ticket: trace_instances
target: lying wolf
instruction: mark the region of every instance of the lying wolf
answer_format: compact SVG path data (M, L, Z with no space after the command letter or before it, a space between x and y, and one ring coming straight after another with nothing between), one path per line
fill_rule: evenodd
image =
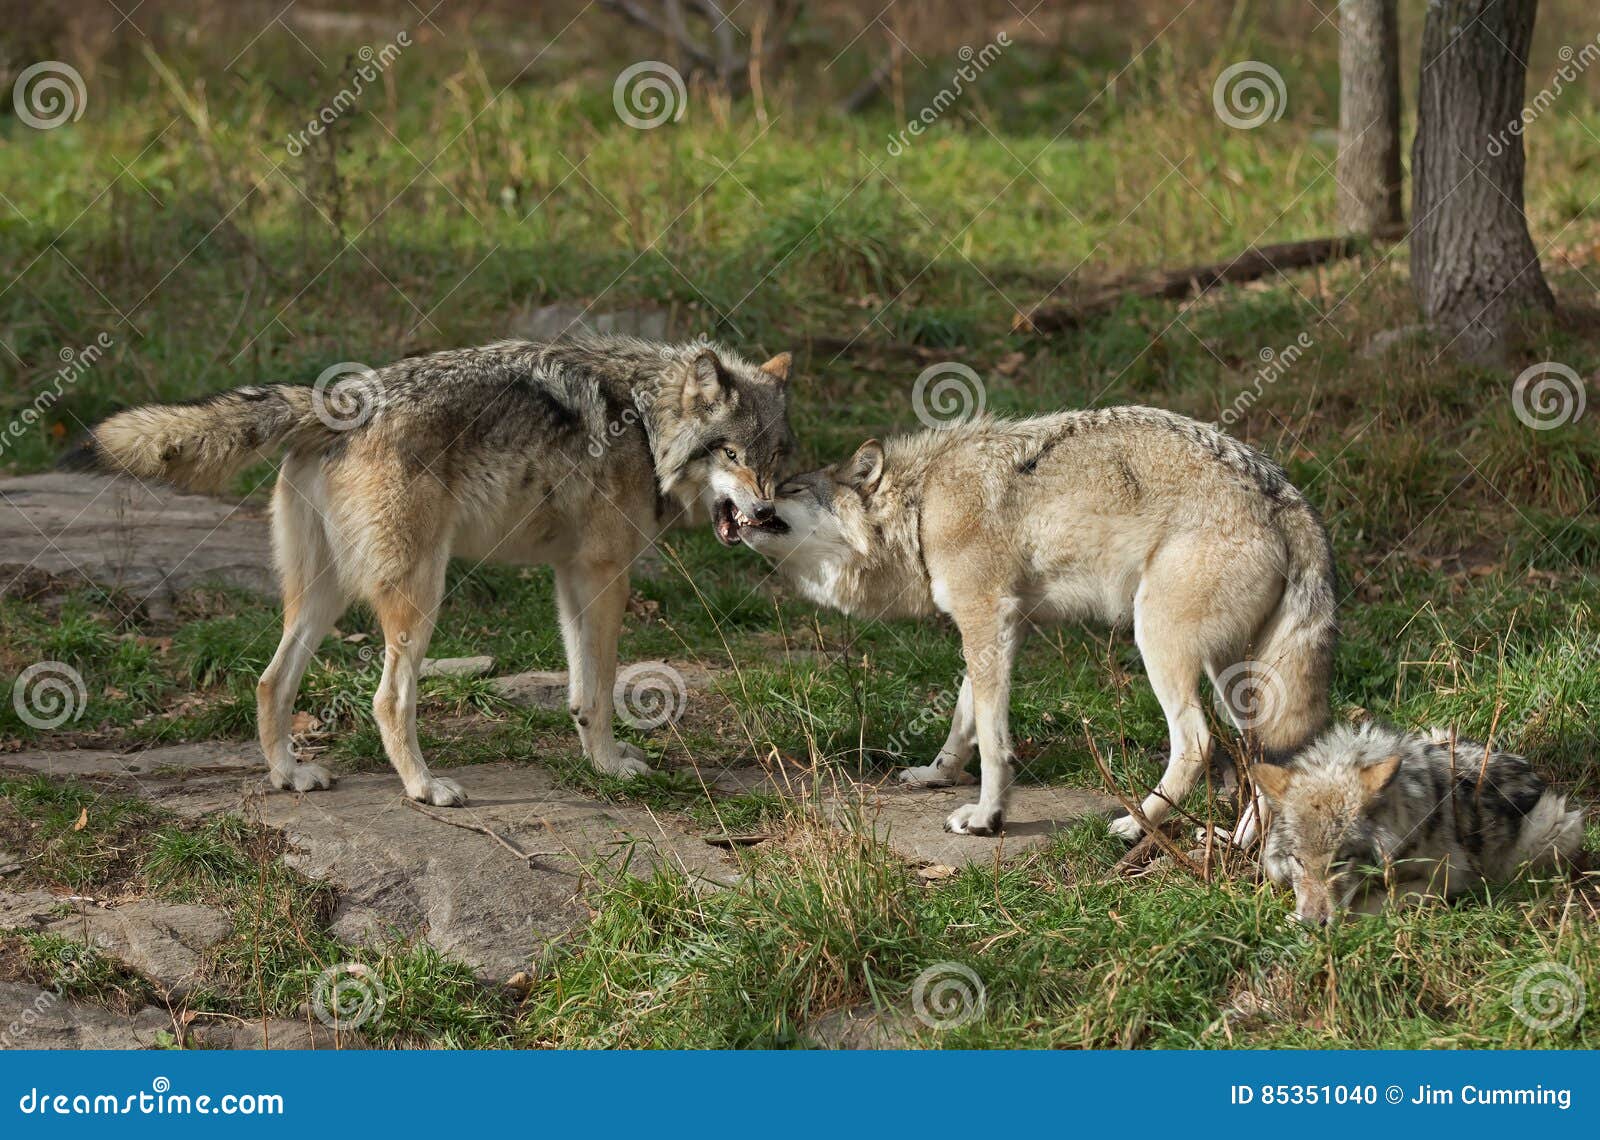
M301 791L330 786L328 770L295 760L289 734L295 693L321 640L356 597L372 606L385 636L385 666L373 706L385 749L411 798L444 807L467 802L457 782L432 776L419 749L416 726L418 671L431 638L450 556L553 565L561 627L569 661L570 704L584 752L600 771L625 776L649 771L641 749L615 741L612 722L618 639L629 590L629 566L663 529L704 505L723 544L738 543L738 525L770 518L772 489L792 442L785 409L790 357L785 353L757 367L720 348L605 337L544 344L514 341L403 360L333 387L276 385L235 389L189 404L141 407L115 415L94 428L78 464L202 490L215 489L248 463L286 450L273 498L273 541L284 594L284 634L257 690L259 735L274 786Z
M1325 724L1330 660L1335 638L1333 575L1329 542L1315 512L1272 461L1206 425L1156 409L1127 407L1065 413L1015 422L986 419L861 447L848 462L787 480L779 489L774 518L740 528L741 537L816 602L875 618L949 614L961 631L966 668L947 741L931 764L901 773L906 781L935 786L959 782L976 746L983 774L978 802L955 810L945 825L952 832L985 835L1000 831L1012 764L1007 708L1013 658L1028 623L1090 619L1129 622L1170 729L1170 760L1141 813L1154 826L1196 783L1206 764L1211 741L1200 697L1201 675L1210 675L1235 722L1252 728L1267 756L1288 755ZM1119 835L1135 839L1141 827L1131 816L1113 824ZM1252 841L1254 812L1246 811L1237 842Z
M1455 896L1488 881L1505 880L1520 868L1547 869L1577 854L1583 839L1582 815L1545 786L1524 758L1436 731L1424 738L1375 724L1333 727L1288 765L1255 764L1250 774L1272 807L1263 863L1272 881L1294 888L1297 918L1309 924L1326 925L1341 909L1376 912L1391 895Z

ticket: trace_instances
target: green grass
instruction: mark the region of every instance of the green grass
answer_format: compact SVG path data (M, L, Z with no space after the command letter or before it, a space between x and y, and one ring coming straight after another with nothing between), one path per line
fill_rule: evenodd
M559 301L670 308L685 335L709 331L758 356L799 349L793 423L810 458L837 459L867 437L915 427L909 392L919 370L946 358L976 368L996 413L1144 401L1210 420L1252 393L1232 431L1278 457L1328 520L1343 584L1336 709L1495 736L1584 802L1600 796L1594 761L1600 702L1600 447L1593 419L1533 432L1513 414L1510 384L1525 366L1556 360L1591 378L1600 366L1592 282L1600 272L1600 211L1589 201L1600 82L1588 75L1528 132L1528 220L1564 312L1520 326L1502 363L1467 365L1424 336L1369 351L1374 336L1414 321L1404 245L1181 305L1135 301L1054 339L1013 334L1011 320L1055 286L1224 257L1250 244L1330 232L1337 80L1333 31L1258 5L1197 5L1158 39L1142 15L1075 18L1066 51L1019 28L1017 43L938 127L896 157L885 143L945 83L957 41L920 50L928 70L908 66L903 101L849 117L830 108L873 64L865 42L825 73L832 15L819 15L765 110L693 87L683 121L645 132L617 122L610 81L648 47L586 17L533 71L462 24L409 50L318 147L291 156L282 141L334 95L348 42L312 38L329 71L276 32L233 61L249 35L213 12L187 37L154 20L152 43L125 32L86 73L91 98L83 119L48 133L0 119L0 427L51 386L64 357L107 333L113 346L0 452L0 472L44 471L80 428L117 407L248 383L308 380L336 361L370 362L506 336L520 310ZM597 776L582 760L567 714L506 708L484 681L434 680L423 686L422 745L448 763L538 762L587 795L642 804L702 833L775 837L744 850L741 886L708 894L674 873L602 881L591 926L556 947L522 993L477 986L465 969L414 940L358 950L329 935L334 894L285 867L281 839L238 819L173 820L112 789L32 778L0 779L0 826L27 882L73 893L125 892L221 906L236 920L191 1006L241 1017L296 1013L330 967L358 962L384 985L387 1012L369 1031L383 1044L806 1047L818 1016L864 1005L906 1013L923 970L960 962L982 979L984 1015L942 1032L903 1016L894 1023L928 1046L1225 1047L1596 1046L1595 1017L1537 1036L1510 1009L1517 977L1545 961L1600 978L1593 886L1517 885L1492 901L1422 907L1310 936L1290 924L1288 901L1240 864L1204 883L1173 869L1130 881L1108 875L1123 849L1092 822L1019 862L927 883L884 850L766 794L707 793L685 761L712 768L777 753L873 773L932 757L961 667L957 639L939 624L864 624L812 608L765 580L760 562L697 531L671 535L660 575L638 579L620 653L732 667L673 729L625 731L664 771L632 784ZM192 591L165 624L78 580L31 599L0 595L0 747L114 745L254 737L254 686L280 635L277 606L233 591ZM1024 781L1099 786L1091 741L1126 787L1157 777L1166 728L1128 636L1067 627L1028 642L1010 708ZM548 569L455 564L431 654L493 654L499 672L565 667ZM317 716L342 771L386 766L370 710L382 659L376 622L358 606L323 644L296 706ZM1284 118L1253 131L1231 130L1211 112L1210 81L1230 61L1255 58L1280 68L1290 92ZM16 678L37 661L61 662L84 679L80 715L47 732L18 715ZM1571 0L1542 4L1529 87L1537 90L1590 13ZM47 985L52 951L6 935L0 961ZM116 1004L139 983L94 964L81 993ZM1311 341L1286 374L1256 390L1261 351ZM261 463L233 491L262 502L274 471ZM551 4L515 31L551 35L564 20ZM69 41L44 24L29 35L70 59ZM993 30L951 26L975 45Z

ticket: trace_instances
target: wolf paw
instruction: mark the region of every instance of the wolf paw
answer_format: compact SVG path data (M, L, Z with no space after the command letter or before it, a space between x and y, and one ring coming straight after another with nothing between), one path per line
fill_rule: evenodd
M943 768L936 764L902 769L897 776L899 782L910 786L934 788L973 784L977 782L975 778L964 770Z
M418 793L407 792L411 798L420 802L442 807L454 807L465 806L468 802L468 796L464 789L455 781L443 778L429 777Z
M299 792L329 789L335 779L327 769L319 765L302 762L285 771L273 771L269 773L269 781L278 789Z
M649 774L652 770L649 765L647 754L636 745L618 742L616 756L610 759L596 758L595 765L599 771L611 775L626 778Z
M973 804L960 807L948 817L945 826L946 830L953 833L980 836L992 836L998 834L1003 826L1003 810L999 807L989 807L979 804Z
M1131 814L1114 819L1109 825L1112 835L1134 843L1144 836L1143 828Z

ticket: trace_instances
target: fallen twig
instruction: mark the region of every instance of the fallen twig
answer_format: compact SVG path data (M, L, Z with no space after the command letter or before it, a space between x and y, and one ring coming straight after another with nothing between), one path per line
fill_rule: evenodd
M1218 285L1244 283L1287 270L1307 268L1358 255L1376 243L1391 240L1399 234L1383 232L1371 239L1356 237L1325 237L1250 247L1231 259L1158 272L1144 277L1120 278L1086 291L1066 304L1047 304L1049 297L1031 310L1017 313L1012 322L1013 331L1051 333L1071 329L1112 310L1126 298L1183 299L1203 294Z

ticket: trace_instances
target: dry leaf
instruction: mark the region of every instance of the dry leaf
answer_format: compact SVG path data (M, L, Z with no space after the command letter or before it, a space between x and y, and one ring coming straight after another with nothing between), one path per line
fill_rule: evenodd
M291 725L291 734L303 734L320 730L322 725L319 719L311 714L303 711L295 713Z
M920 868L917 873L919 877L926 882L939 881L951 878L957 873L957 869L951 866L939 864L934 864Z
M75 832L79 832L85 829L88 824L88 818L87 807L80 809L80 814L72 829Z

